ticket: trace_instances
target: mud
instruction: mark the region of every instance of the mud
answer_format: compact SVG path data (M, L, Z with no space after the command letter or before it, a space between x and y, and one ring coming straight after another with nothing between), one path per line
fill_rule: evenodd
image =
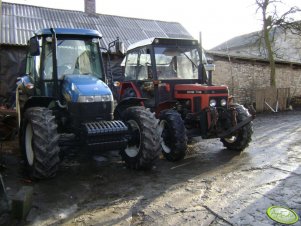
M223 148L222 144L218 139L208 140L195 139L194 143L189 146L189 152L185 159L176 163L168 162L162 158L158 160L154 168L147 172L130 170L125 167L117 152L112 152L102 156L98 153L87 153L83 150L69 150L60 167L58 174L54 179L36 182L27 180L22 172L21 161L17 142L4 143L2 147L2 175L10 198L24 185L34 186L33 206L27 218L22 221L11 219L8 213L2 215L0 220L3 225L11 224L18 225L147 225L278 225L266 216L266 209L272 205L290 207L301 217L301 111L294 111L281 113L260 115L255 119L253 140L248 148L242 153L233 152ZM300 219L295 225L301 225Z

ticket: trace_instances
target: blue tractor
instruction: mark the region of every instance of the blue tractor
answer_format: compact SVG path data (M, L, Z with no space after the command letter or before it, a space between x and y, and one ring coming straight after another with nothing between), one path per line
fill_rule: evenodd
M147 109L141 106L142 99L136 98L131 98L119 103L115 108L112 92L106 83L107 79L104 70L100 45L101 35L97 31L85 29L51 29L38 30L28 43L28 51L25 75L18 80L16 94L16 108L18 116L20 146L25 162L30 177L40 179L47 178L55 176L59 166L60 158L60 150L67 145L78 145L84 150L90 149L102 151L119 150L122 157L128 167L136 169L150 169L160 152L159 139L156 129L155 116Z

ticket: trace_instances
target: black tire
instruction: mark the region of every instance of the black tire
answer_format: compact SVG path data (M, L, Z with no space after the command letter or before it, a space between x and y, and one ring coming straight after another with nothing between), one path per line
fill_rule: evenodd
M247 124L243 127L232 134L228 137L220 139L223 144L227 149L239 152L243 151L248 146L251 141L251 137L253 133L253 123L251 120L251 122ZM241 105L234 105L235 108L237 112L237 123L238 123L246 119L251 116L247 109L245 108Z
M41 179L50 178L55 176L58 169L59 159L59 148L58 144L59 136L57 132L57 125L55 121L55 117L52 115L52 111L46 108L42 107L34 107L26 110L24 116L22 123L21 132L21 148L26 167L26 171L29 177L35 179Z
M153 165L155 160L159 158L160 152L160 146L159 137L157 133L157 120L153 113L141 106L136 106L127 108L123 114L122 119L125 123L126 122L131 132L131 138L126 149L121 151L121 155L126 164L128 168L135 169L142 169L146 170L151 169Z
M180 114L173 110L167 110L160 113L160 120L159 125L160 131L159 133L161 137L161 146L162 152L165 158L170 161L177 161L182 159L185 157L187 148L187 142L186 129L183 121Z

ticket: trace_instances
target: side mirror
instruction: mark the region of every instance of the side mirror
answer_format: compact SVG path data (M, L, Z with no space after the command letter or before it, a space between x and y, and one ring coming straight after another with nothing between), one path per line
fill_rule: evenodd
M29 44L29 51L31 56L36 56L40 55L40 50L39 43L37 37L32 37L31 39L30 37Z
M212 85L212 72L215 71L215 64L205 64L204 67L206 71L207 73L208 71L208 79L207 81L208 85Z

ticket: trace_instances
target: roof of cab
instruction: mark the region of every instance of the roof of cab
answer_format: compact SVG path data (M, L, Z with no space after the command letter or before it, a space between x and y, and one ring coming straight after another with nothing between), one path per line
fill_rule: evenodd
M73 35L88 36L99 37L101 38L102 36L98 31L90 29L82 29L64 28L54 28L55 33L58 35ZM52 33L50 27L48 30L48 28L46 29L42 29L35 32L35 35L40 36L47 35L51 35Z
M127 50L128 51L136 48L154 44L157 45L165 44L165 46L168 42L168 44L181 45L198 45L198 41L197 40L184 38L183 39L179 38L170 38L152 37L154 38L150 38L139 41L130 45Z

